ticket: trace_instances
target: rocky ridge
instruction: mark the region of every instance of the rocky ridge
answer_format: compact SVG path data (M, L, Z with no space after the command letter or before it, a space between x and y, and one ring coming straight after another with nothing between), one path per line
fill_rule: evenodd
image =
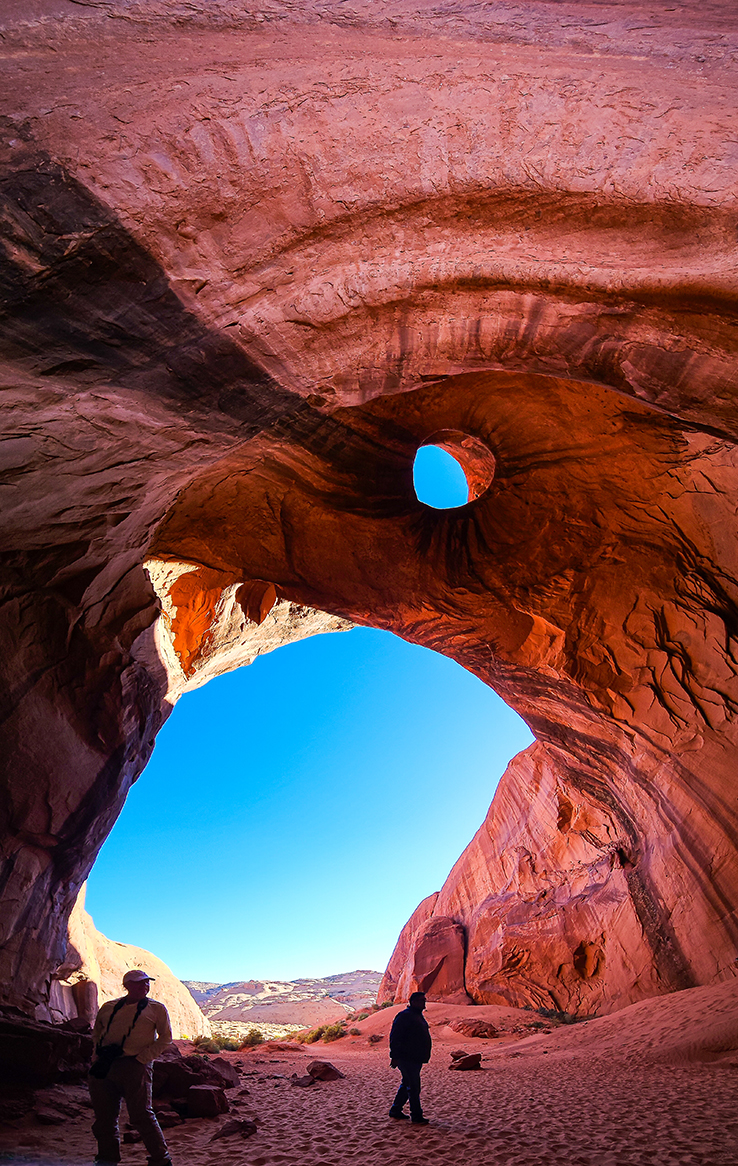
M382 976L379 972L357 970L322 978L306 978L288 982L252 980L221 985L191 981L182 981L216 1031L223 1031L226 1026L272 1026L301 1028L340 1021L352 1012L374 1004Z

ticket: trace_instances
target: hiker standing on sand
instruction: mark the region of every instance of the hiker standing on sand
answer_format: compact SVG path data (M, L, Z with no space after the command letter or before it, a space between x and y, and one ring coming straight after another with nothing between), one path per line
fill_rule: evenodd
M392 1068L398 1068L402 1075L402 1081L389 1112L390 1117L399 1120L408 1119L403 1111L405 1102L409 1099L412 1124L425 1125L430 1124L423 1114L420 1099L421 1084L420 1077L422 1066L430 1060L432 1043L428 1024L423 1015L426 1005L425 995L421 992L414 992L409 999L408 1006L395 1016L390 1033L390 1064Z
M99 1010L93 1030L95 1054L88 1081L95 1118L92 1131L99 1145L95 1163L116 1164L121 1160L118 1122L121 1100L125 1100L130 1122L139 1132L149 1154L148 1166L172 1166L167 1146L152 1107L152 1061L173 1041L167 1007L148 998L150 978L143 970L135 969L125 973L122 982L127 994L120 999L106 1002Z

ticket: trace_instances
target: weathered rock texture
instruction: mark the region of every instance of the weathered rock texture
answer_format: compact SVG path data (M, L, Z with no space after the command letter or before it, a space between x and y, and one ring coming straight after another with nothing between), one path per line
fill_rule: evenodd
M122 978L126 971L140 967L153 978L151 997L163 1003L168 1009L174 1039L211 1034L210 1024L189 991L162 960L144 949L110 940L97 930L91 917L85 909L83 888L69 918L67 950L62 964L56 971L51 986L49 1006L52 1021L56 1022L78 1018L93 1023L99 1006L107 1000L123 996Z
M67 914L174 700L186 688L294 637L356 622L384 627L452 656L495 688L532 725L538 744L512 763L483 828L388 970L388 992L419 978L440 990L589 1011L731 974L738 940L735 770L736 620L736 18L733 6L693 0L681 5L556 3L415 5L409 0L246 7L216 0L198 12L173 0L112 0L93 6L37 0L22 13L4 4L0 176L4 259L0 354L4 408L1 497L0 753L7 770L3 796L2 973L6 1001L47 1014L50 975L63 958ZM452 513L427 510L412 494L412 459L418 445L436 436L465 450L474 501Z

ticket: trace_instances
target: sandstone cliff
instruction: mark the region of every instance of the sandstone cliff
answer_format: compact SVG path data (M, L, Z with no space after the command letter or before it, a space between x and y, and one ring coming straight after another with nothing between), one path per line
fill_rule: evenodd
M122 977L128 969L141 968L153 978L150 996L164 1004L169 1012L174 1039L211 1034L210 1024L184 984L176 978L164 962L144 949L110 940L97 930L91 917L84 908L84 887L70 915L67 952L64 963L58 970L51 987L50 1018L55 1022L76 1017L93 1022L98 1007L107 1000L123 996Z
M515 758L502 779L485 822L451 872L440 893L423 902L402 933L379 988L378 1001L406 1000L411 991L424 990L431 1000L450 999L465 991L474 1002L560 1011L577 1015L604 1014L677 985L677 968L668 961L668 933L658 947L660 920L646 916L647 904L637 863L618 822L618 810L560 777L538 745ZM701 954L700 977L706 984L738 975L736 963L722 961L710 945ZM674 845L667 825L654 820L650 861L664 861L658 850ZM696 902L693 897L671 905L671 915L686 921ZM697 955L696 946L688 949L694 965Z
M648 12L629 0L605 11L578 0L505 6L384 0L349 10L337 0L273 1L257 16L229 0L189 9L161 0L75 5L55 0L25 13L8 4L0 11L0 177L2 254L0 504L0 755L3 759L0 936L1 1001L45 1014L76 896L174 701L187 688L293 638L356 622L385 628L450 655L493 687L529 722L538 743L511 766L484 826L390 969L394 991L418 980L448 991L598 1010L731 974L738 945L738 819L735 772L738 683L736 207L734 7L703 0ZM411 466L418 446L429 441L454 449L468 472L470 503L451 512L430 511L414 497Z

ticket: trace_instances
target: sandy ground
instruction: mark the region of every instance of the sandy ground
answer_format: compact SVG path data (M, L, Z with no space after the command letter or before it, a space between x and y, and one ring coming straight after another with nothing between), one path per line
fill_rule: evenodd
M542 1030L529 1027L542 1021L536 1014L509 1009L431 1005L427 1011L435 1045L432 1060L423 1073L423 1101L432 1123L426 1128L389 1120L387 1113L399 1077L388 1065L387 1033L396 1008L376 1013L361 1024L362 1036L281 1053L266 1046L228 1056L242 1066L246 1095L229 1091L234 1113L221 1119L189 1121L166 1132L175 1166L360 1166L678 1166L738 1166L738 980L731 982L643 1002L608 1018ZM0 1127L0 1162L44 1166L88 1164L93 1157L89 1110L59 1126L42 1126L32 1117ZM288 1079L315 1057L330 1060L346 1074L343 1080L296 1089ZM448 1022L463 1016L491 1020L505 1032L499 1040L463 1038L449 1029ZM210 1142L215 1132L231 1115L256 1119L259 1132L245 1141L237 1136ZM483 1052L481 1072L448 1072L451 1049ZM124 1163L143 1166L147 1158L141 1145L125 1145ZM85 1096L81 1087L66 1087L63 1095L78 1100ZM372 1033L384 1038L373 1045L367 1041Z

